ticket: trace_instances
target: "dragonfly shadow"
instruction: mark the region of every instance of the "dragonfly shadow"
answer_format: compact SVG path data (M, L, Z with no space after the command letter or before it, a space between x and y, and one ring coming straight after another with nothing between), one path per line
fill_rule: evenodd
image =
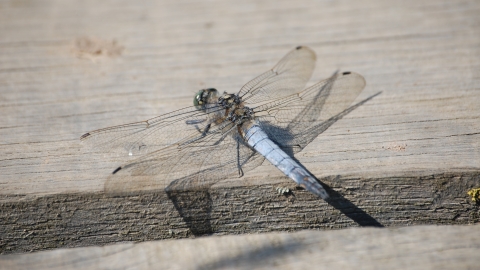
M210 187L223 179L218 179L202 180L200 185L191 185L195 180L195 175L191 175L174 181L165 189L168 196L181 216L193 235L197 236L208 235L214 233L211 223L211 215L213 204L210 192ZM341 212L361 226L367 226L384 227L380 223L361 209L356 206L350 201L323 183L322 184L330 195L330 199L326 200L329 204ZM348 108L342 112L319 124L309 128L305 132L309 134L314 134L311 136L303 136L304 139L312 140L327 129L336 122L381 93L381 91ZM283 141L288 141L287 135L289 131L278 127L270 126L266 123L262 123L262 127L268 130L270 134L283 134ZM292 144L287 147L279 143L279 146L299 164L302 165L293 155L299 150L295 148L295 138L291 137ZM301 144L308 144L310 141L303 140ZM195 189L186 189L187 186L195 186ZM271 138L274 142L276 138Z
M210 235L214 232L211 225L211 213L213 205L213 201L210 194L210 187L221 180L212 179L201 181L201 183L194 183L197 182L194 175L172 181L165 190L169 199L171 200L174 206L194 236ZM184 188L187 187L191 187L194 186L194 188Z
M337 192L332 189L328 186L323 183L322 184L331 197L325 201L335 208L351 219L359 225L363 227L385 227L383 225L363 210Z
M167 190L167 196L172 202L182 218L194 236L210 235L214 232L210 223L211 213L213 203L208 188L203 189L198 189L190 191Z

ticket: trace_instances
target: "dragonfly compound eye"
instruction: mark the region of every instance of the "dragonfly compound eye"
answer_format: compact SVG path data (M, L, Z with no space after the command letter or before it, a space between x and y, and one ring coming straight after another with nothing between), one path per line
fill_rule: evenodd
M204 89L200 90L195 94L193 102L194 106L199 110L203 110L205 109L205 105L209 102L210 99L214 98L217 94L217 90L213 88L207 88L209 89Z

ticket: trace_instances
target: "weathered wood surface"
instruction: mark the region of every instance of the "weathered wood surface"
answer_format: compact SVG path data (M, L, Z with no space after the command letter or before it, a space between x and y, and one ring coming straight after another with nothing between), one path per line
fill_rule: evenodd
M101 247L89 247L39 252L31 254L17 254L0 257L0 268L12 270L19 269L170 269L479 269L478 256L480 249L480 225L470 226L434 226L430 225L383 229L373 228L355 228L332 231L304 231L293 233L275 233L234 236L209 237L194 239L155 241L134 244L130 243L112 245Z
M112 2L111 1L3 1L0 5L0 116L0 195L0 252L7 253L53 248L104 244L119 241L138 241L208 234L227 234L311 228L341 228L360 225L395 226L418 224L462 224L479 222L479 208L467 195L467 190L480 186L480 7L479 1L260 1L176 1ZM207 191L167 195L163 192L126 196L109 196L101 193L108 174L125 159L88 151L79 141L80 135L93 129L141 120L191 105L194 92L207 86L233 93L250 79L272 67L290 49L299 44L308 45L316 51L318 60L312 82L327 77L337 69L357 71L367 79L367 86L357 101L382 93L356 109L321 135L296 157L329 188L333 198L329 204L304 191L295 191L293 183L268 163L238 179L234 178L220 182ZM278 184L292 188L294 196L280 196L274 192Z

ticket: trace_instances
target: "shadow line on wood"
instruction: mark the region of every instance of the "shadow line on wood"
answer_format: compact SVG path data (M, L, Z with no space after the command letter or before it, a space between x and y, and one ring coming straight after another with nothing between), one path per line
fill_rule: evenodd
M238 267L248 269L258 268L264 266L268 266L269 263L273 258L288 255L292 255L300 252L309 246L309 244L295 239L290 239L281 244L269 242L260 247L238 254L238 255L226 257L216 261L198 266L196 269L202 270L205 269L217 269L234 268Z

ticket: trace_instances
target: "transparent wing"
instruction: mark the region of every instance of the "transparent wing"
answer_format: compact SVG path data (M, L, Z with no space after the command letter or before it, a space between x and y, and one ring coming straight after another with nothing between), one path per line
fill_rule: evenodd
M208 104L210 113L203 112L190 107L179 110L144 121L110 127L89 132L81 136L81 140L93 147L93 149L113 154L122 155L128 154L134 156L153 152L179 142L184 137L193 138L197 137L207 129L214 122L223 114L214 112L224 110L215 104ZM254 79L241 88L240 93L245 98L250 98L249 102L262 102L285 95L297 92L302 89L311 76L315 63L315 53L307 47L298 47L289 53L271 70Z
M102 129L87 133L80 138L98 148L110 152L118 151L132 155L143 154L141 157L118 168L105 184L105 191L110 192L133 192L142 190L175 189L187 189L209 185L221 179L241 174L260 165L265 159L246 144L239 133L236 125L224 119L226 110L209 102L207 112L191 107L172 112L146 121ZM292 154L301 150L331 124L331 120L348 107L365 86L363 77L355 73L347 73L337 74L297 94L291 95L303 88L310 77L314 67L315 55L308 47L298 47L285 56L274 68L246 84L238 94L250 104L261 104L254 109L257 120L272 139L288 152Z
M110 193L130 193L145 190L161 190L167 187L172 190L200 188L211 185L220 180L234 176L241 176L244 172L259 166L265 158L248 146L239 135L236 126L230 123L222 125L208 132L206 136L196 141L185 141L185 144L173 145L167 148L148 154L122 166L120 170L109 177L105 185L105 192Z
M138 122L105 128L89 132L81 136L81 140L88 144L97 150L101 150L108 153L116 153L122 155L127 154L135 156L142 154L150 153L177 143L186 138L191 139L201 136L213 121L217 120L223 109L214 105L210 105L209 114L198 110L193 106L162 115L145 121Z
M316 57L314 52L310 48L303 46L299 46L291 51L284 57L270 70L262 74L249 82L242 87L238 94L243 100L248 102L249 106L261 103L296 93L304 89L311 76L315 66Z
M254 109L257 120L270 138L289 154L293 154L300 151L320 134L340 118L343 117L343 113L349 107L366 85L365 79L361 75L351 72L335 73L331 78L323 80L299 93L267 103Z

